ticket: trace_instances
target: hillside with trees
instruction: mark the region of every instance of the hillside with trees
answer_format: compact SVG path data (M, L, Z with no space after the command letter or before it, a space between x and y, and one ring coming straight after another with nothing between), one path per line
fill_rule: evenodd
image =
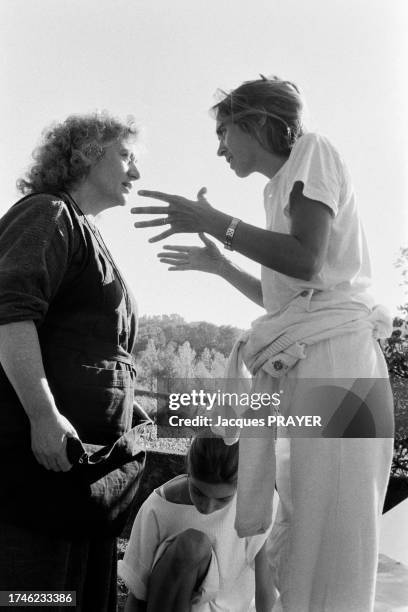
M401 499L405 498L408 494L408 301L399 307L399 315L393 319L393 331L390 337L382 344L387 363L394 396L395 418L395 437L392 473L394 478L399 480L399 485L401 489ZM395 266L400 270L402 279L401 284L405 290L408 299L408 247L401 249Z
M219 326L206 322L197 322L187 323L178 313L169 315L144 316L140 318L137 342L133 350L138 374L137 381L137 388L155 392L156 378L222 378L227 358L235 341L241 332L238 328L226 325Z

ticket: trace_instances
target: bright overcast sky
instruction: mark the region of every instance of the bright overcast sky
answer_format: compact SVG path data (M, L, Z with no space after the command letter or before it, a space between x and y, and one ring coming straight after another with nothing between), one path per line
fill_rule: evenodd
M157 189L192 197L202 185L208 186L208 200L216 207L259 226L264 226L262 191L266 179L259 175L239 180L224 161L216 157L214 123L207 112L217 88L229 89L260 74L276 74L298 83L307 100L306 126L329 137L340 151L351 170L372 254L376 298L393 309L403 299L393 264L399 247L408 243L406 170L408 161L407 82L407 60L408 2L402 0L151 0L0 0L0 37L2 89L1 110L2 194L1 214L18 198L14 182L24 172L43 127L72 113L106 109L119 116L133 115L145 129L145 150L140 159L140 188ZM100 226L139 303L141 314L178 313L190 321L201 320L245 327L263 312L216 277L195 272L171 273L155 258L161 246L146 243L153 230L135 230L128 209L114 209L101 216ZM258 266L233 253L231 257L248 270L258 273ZM180 235L166 242L196 244L196 237ZM143 203L134 190L127 207Z

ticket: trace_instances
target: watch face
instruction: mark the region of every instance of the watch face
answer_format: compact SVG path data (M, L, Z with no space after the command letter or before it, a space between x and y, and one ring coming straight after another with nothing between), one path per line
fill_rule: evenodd
M232 251L232 240L233 240L236 228L240 221L241 220L237 218L233 218L229 226L226 231L224 243L224 248Z

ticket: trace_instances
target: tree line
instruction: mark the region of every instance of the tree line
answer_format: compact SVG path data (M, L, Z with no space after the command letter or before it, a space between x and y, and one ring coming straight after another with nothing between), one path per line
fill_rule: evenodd
M154 392L157 378L186 378L191 379L222 378L228 356L234 343L242 331L238 328L227 325L218 326L207 322L198 322L188 323L178 314L165 315L145 316L140 318L137 341L134 350L137 373L137 387Z

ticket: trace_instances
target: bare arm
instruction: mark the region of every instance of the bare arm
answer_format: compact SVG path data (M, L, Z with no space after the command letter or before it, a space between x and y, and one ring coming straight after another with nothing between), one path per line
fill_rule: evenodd
M260 280L241 269L225 257L223 255L217 246L203 234L200 233L200 237L205 247L186 246L166 245L162 248L167 249L157 254L161 262L166 264L170 264L169 271L180 271L193 270L202 271L218 275L228 282L247 297L258 305L263 306L262 290Z
M276 592L271 577L271 570L268 563L266 552L266 542L256 556L255 561L255 594L256 612L271 612L273 606L276 600Z
M0 361L7 376L14 388L30 421L32 450L38 462L46 468L55 471L67 471L71 467L66 454L66 436L78 437L76 431L66 418L58 411L45 374L37 331L33 321L22 321L5 324L0 326Z
M331 211L325 204L305 197L302 191L303 187L302 183L296 183L291 193L290 202L291 226L289 235L261 229L242 222L238 224L233 242L234 249L267 267L286 275L305 280L310 280L321 268L326 257L331 227L332 217Z
M267 267L283 274L297 278L309 280L320 271L326 256L331 228L332 214L329 208L323 203L310 199L303 195L303 184L298 182L294 185L290 198L291 229L289 234L285 234L261 229L243 222L238 224L233 241L234 250ZM177 196L149 191L138 192L142 195L168 202L170 206L143 207L132 209L133 214L162 214L167 213L168 217L151 221L135 223L135 227L151 227L170 224L171 228L151 239L150 242L155 242L175 233L182 232L206 232L224 242L226 230L230 223L231 217L211 207L204 196L204 191L200 190L196 202Z
M261 281L238 267L237 265L225 258L224 262L220 269L219 275L227 281L252 301L263 308L263 299Z

